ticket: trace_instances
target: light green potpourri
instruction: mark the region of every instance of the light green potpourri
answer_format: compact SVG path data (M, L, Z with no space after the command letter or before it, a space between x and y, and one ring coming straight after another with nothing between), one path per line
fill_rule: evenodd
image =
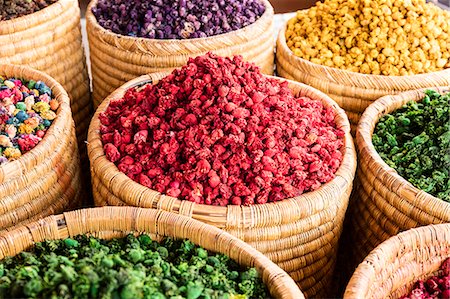
M211 253L187 240L177 240L167 237L160 243L153 241L147 234L136 237L130 234L126 238L107 240L101 240L93 237L79 236L72 239L38 242L29 252L23 252L14 257L4 259L0 264L0 298L49 298L53 299L78 298L88 298L137 299L141 298L158 299L214 299L223 299L270 298L255 268L242 268L228 257L222 254Z

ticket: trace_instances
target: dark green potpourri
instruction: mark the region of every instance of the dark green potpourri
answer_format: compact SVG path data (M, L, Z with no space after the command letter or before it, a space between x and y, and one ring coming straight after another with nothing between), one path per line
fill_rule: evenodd
M194 299L221 298L225 299L270 298L255 268L244 269L223 254L211 253L187 240L164 239L161 243L154 241L147 235L135 236L129 234L126 238L107 240L102 240L92 237L78 236L73 239L39 242L31 251L21 253L14 257L4 259L0 264L0 298L91 298L136 299L140 298L161 299Z
M450 93L441 95L435 91L427 90L426 95L421 102L412 101L400 109L381 118L376 127L372 139L374 146L384 161L402 176L416 187L425 191L445 201L450 202Z

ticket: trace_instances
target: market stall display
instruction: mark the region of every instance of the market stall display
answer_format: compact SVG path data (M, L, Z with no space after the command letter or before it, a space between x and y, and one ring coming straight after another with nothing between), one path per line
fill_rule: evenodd
M448 200L448 167L445 161L450 141L448 137L448 119L449 111L448 100L449 88L440 88L412 91L393 96L383 97L370 106L363 115L357 130L356 140L359 156L355 197L350 206L351 235L353 239L350 253L358 263L378 244L404 230L419 226L450 222L450 204ZM394 121L402 122L392 127ZM432 193L436 196L419 189L416 186ZM390 145L396 147L389 150ZM409 161L408 166L403 162Z
M81 23L86 28L91 62L86 64L81 37L78 0L0 0L0 297L134 297L208 299L336 297L335 289L363 259L347 288L344 298L450 298L449 226L450 220L450 12L424 0L374 1L323 0L276 23L270 0L182 0L169 2L161 0L92 0ZM89 203L93 194L95 206L117 206L80 210L50 217ZM340 238L344 262L335 269ZM274 23L285 24L275 37ZM346 235L341 238L346 214ZM91 121L92 105L98 109ZM358 148L358 171L354 142ZM89 83L87 65L93 78Z
M298 299L304 298L301 292L290 277L262 254L250 246L221 230L186 217L162 211L129 207L107 207L79 210L45 218L39 221L18 228L2 236L0 240L2 274L0 296L6 289L17 293L8 293L7 297L26 291L31 299L42 295L64 297L75 291L80 298L100 298L102 294L109 293L120 298L137 298L145 294L154 298L164 298L169 295L177 298L267 298L267 290L273 298ZM28 254L23 250L32 250ZM261 279L267 288L261 285ZM97 273L92 271L98 267ZM27 274L23 276L25 268Z
M6 229L20 223L27 222L75 207L80 204L80 197L83 191L80 185L80 165L74 125L70 109L70 101L67 94L60 84L50 77L42 73L27 67L0 64L0 131L0 187L1 201L0 230Z
M267 75L273 73L274 48L273 39L273 9L268 0L236 1L232 4L224 1L214 1L176 2L175 6L160 5L156 2L152 5L146 2L136 1L125 1L109 6L105 2L94 0L90 4L86 13L87 29L89 40L93 80L93 98L95 108L113 91L126 82L138 76L153 72L170 71L185 64L189 57L194 57L211 51L224 56L243 55L245 59L257 63ZM135 21L130 21L127 14L133 14ZM110 10L117 10L117 13L112 15ZM167 24L164 19L172 19ZM178 10L174 9L179 4Z
M62 84L70 96L72 113L76 126L76 130L80 150L85 149L85 142L91 112L90 89L85 58L81 42L80 19L80 11L77 0L42 0L40 1L2 1L0 19L0 63L26 65L45 72Z
M375 100L383 96L410 90L436 86L446 86L450 84L450 13L424 0L391 2L385 3L378 1L345 1L327 0L307 10L298 11L296 17L288 21L279 34L277 42L277 73L283 77L296 80L312 86L328 94L347 112L354 132L359 119L365 108Z
M165 74L151 74L132 80L111 94L98 109L91 124L88 140L88 148L92 169L94 198L97 205L129 205L173 211L222 228L247 242L268 256L295 279L306 296L326 296L331 281L339 237L356 167L355 154L348 121L343 111L328 97L308 86L263 75L251 65L238 58L232 59L207 55L190 60L189 64L158 82ZM214 101L198 94L200 90L225 92L226 82L231 83L229 93L213 97L232 109L215 119L228 120L230 128L223 129L223 135L198 133L184 138L189 143L197 144L200 160L180 171L184 177L177 182L171 177L154 179L163 169L144 169L154 163L143 155L136 161L129 155L121 157L120 151L129 153L138 152L147 140L166 138L170 126L159 121L157 117L140 123L139 109L135 108L126 112L118 107L126 103L123 95L134 97L148 107L154 99L151 95L153 90L158 92L162 104L171 106L175 103L175 96L163 93L162 86L171 86L182 102L191 94L200 99L195 115L205 115L200 108L215 110ZM223 160L211 163L206 160L210 158L207 148L216 148L216 154L224 154L222 147L227 151L238 149L239 142L238 124L247 121L247 127L254 128L248 110L233 104L232 96L241 85L233 78L247 78L248 89L239 94L239 102L250 104L249 99L257 106L267 111L274 110L273 124L280 122L275 116L282 111L292 113L303 103L304 118L299 117L290 124L291 137L287 141L298 145L289 151L292 155L282 152L272 159L269 150L258 158L244 151L237 155L231 153L228 160L232 163L223 165L218 171L214 170ZM248 168L241 165L245 163L262 167L261 175L273 176L273 186L261 186L257 178L247 186L237 183ZM190 127L195 131L194 117L179 110L171 116L172 123ZM167 145L161 145L156 155L161 155L160 167L170 166L176 149L171 153L170 140ZM204 71L213 73L211 84L200 86L200 79L187 79L186 72L206 77ZM143 125L142 130L131 137L131 132L114 134L111 129L118 129L121 124L130 127ZM268 139L263 142L274 145L272 151L283 149L281 137L278 141L270 136L269 130L265 130ZM180 91L176 81L185 77L186 86L191 86L190 80L195 80L196 90ZM279 94L298 103L287 105L277 98ZM298 168L297 177L288 175L289 164ZM321 117L334 126L316 127ZM213 143L203 151L199 137ZM272 91L260 92L253 86L256 82ZM118 123L107 117L108 112L114 115L123 115ZM294 163L302 156L308 156L304 166ZM213 120L205 116L199 123L204 127ZM227 78L222 86L218 86L222 71ZM224 147L219 140L228 140L230 146ZM152 130L151 125L161 125L160 129ZM262 100L273 108L263 108ZM324 111L324 116L316 115L314 111ZM328 158L318 158L330 150ZM326 175L328 167L337 170ZM283 130L273 128L278 136ZM158 84L153 89L145 84ZM185 179L193 179L193 184L188 184ZM190 146L183 145L189 155ZM234 68L235 74L229 72L228 67ZM216 68L221 61L224 68ZM304 142L312 146L302 148ZM303 182L292 187L293 182ZM340 131L338 138L332 135ZM334 158L330 154L337 149ZM266 120L262 117L260 127ZM319 179L325 179L323 186ZM179 200L178 196L189 200ZM158 108L161 114L165 109ZM255 145L261 142L255 139ZM118 162L118 167L111 161Z
M372 251L358 267L352 277L345 291L344 299L365 298L440 298L448 298L450 290L450 273L449 269L450 247L450 224L437 224L408 230L389 239ZM432 296L440 294L438 297Z

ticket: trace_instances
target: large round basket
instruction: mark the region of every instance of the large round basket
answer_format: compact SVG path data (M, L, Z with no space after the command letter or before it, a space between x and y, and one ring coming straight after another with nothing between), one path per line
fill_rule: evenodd
M242 55L244 59L256 63L267 74L273 74L274 66L273 16L274 12L272 7L268 0L260 0L266 5L266 12L254 23L241 29L224 34L203 38L179 40L165 40L130 37L116 34L100 26L92 12L92 8L97 5L98 0L92 0L87 9L86 16L89 41L93 81L93 99L95 108L112 92L126 82L137 77L148 73L170 71L185 64L189 57L195 57L211 51L222 56Z
M323 297L332 295L327 293L332 277L336 256L336 252L356 168L356 157L348 120L343 110L325 94L302 84L290 81L290 88L299 96L308 96L322 101L326 107L333 107L336 112L336 123L345 133L345 144L342 149L344 158L335 178L316 191L307 193L295 198L286 199L280 202L249 206L232 206L222 207L197 204L167 196L136 183L118 170L115 164L109 161L104 154L99 132L100 122L98 117L108 106L111 99L122 97L125 91L130 87L151 82L155 83L164 75L158 74L149 74L128 82L110 95L98 108L91 123L88 138L88 152L91 164L91 171L94 194L95 205L127 205L166 210L185 215L223 229L243 240L262 252L283 269L290 274L307 297Z
M350 234L353 239L351 256L355 259L355 265L363 260L366 255L375 247L390 237L395 235L402 231L419 226L450 222L450 204L415 187L403 178L392 168L385 163L376 151L372 143L372 134L377 123L382 116L398 109L411 100L420 101L424 96L424 90L404 92L400 95L383 97L370 106L363 115L358 127L356 137L359 161L355 191L355 197L350 204L351 226L352 231ZM430 88L443 93L449 92L450 88Z
M316 64L296 56L292 52L287 45L285 35L286 23L278 34L276 55L277 73L282 77L304 83L320 90L327 94L334 100L345 110L349 118L352 129L352 135L356 132L356 127L361 116L364 111L369 105L382 96L396 94L406 91L437 86L446 86L450 85L450 69L432 73L407 76L389 76L362 74Z
M0 64L0 76L21 78L30 80L41 81L51 88L53 95L60 105L57 111L57 116L41 141L37 146L16 160L0 165L0 231L26 221L30 221L53 214L62 212L68 209L77 207L80 201L82 191L80 183L80 164L73 120L71 114L69 97L63 87L53 79L45 74L27 67Z
M0 63L26 65L49 74L65 88L71 100L71 107L76 126L76 132L79 139L79 149L85 148L86 136L92 110L90 98L90 88L81 36L80 23L80 9L77 0L61 0L37 12L18 18L6 21L0 21Z
M0 259L9 256L13 256L31 247L37 242L60 239L86 234L105 239L123 237L131 233L147 233L155 240L159 241L166 236L183 239L189 239L194 243L214 252L218 252L227 255L242 266L255 267L261 275L263 281L273 298L286 299L303 299L303 295L294 282L286 273L261 253L242 241L220 229L186 217L163 211L130 207L102 207L104 208L83 209L65 213L61 215L51 216L18 228L0 237Z
M391 298L395 299L408 294L416 281L426 279L436 274L444 260L450 257L450 224L438 224L412 229L391 238L383 243L370 253L358 267L352 277L347 287L344 295L344 299L378 299Z

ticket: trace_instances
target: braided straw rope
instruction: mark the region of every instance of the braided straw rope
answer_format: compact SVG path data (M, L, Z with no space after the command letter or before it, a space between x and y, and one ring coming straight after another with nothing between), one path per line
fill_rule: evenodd
M97 5L97 0L91 0L87 10L86 15L93 79L93 99L95 108L112 92L126 82L138 76L149 73L169 71L186 63L189 57L195 57L211 51L222 56L242 55L244 59L256 63L267 74L273 74L274 51L273 32L273 8L268 0L260 0L266 5L266 11L256 22L239 30L210 37L180 40L170 39L163 40L131 37L116 34L100 26L92 12L92 8Z
M0 259L17 254L31 247L37 242L68 238L83 234L91 235L105 239L123 237L130 233L146 233L158 241L167 236L190 240L194 243L208 250L225 254L243 266L256 268L261 275L263 281L274 298L287 299L304 299L303 295L291 278L282 270L261 253L242 241L220 229L186 217L163 211L130 207L105 207L99 208L84 209L67 212L61 215L51 216L23 226L18 227L14 230L0 236Z
M399 175L381 159L372 143L372 134L377 123L381 117L398 109L411 100L421 101L424 96L424 90L416 90L393 96L386 96L380 99L370 106L363 115L358 126L356 138L359 160L355 190L355 197L350 206L351 218L351 235L353 239L351 256L355 259L355 265L363 260L370 251L382 242L404 230L424 225L450 222L450 204L427 193L415 187ZM450 91L450 87L441 87L439 88L428 88L443 93Z
M53 95L60 105L57 111L57 116L41 141L37 146L16 160L0 166L0 230L6 229L24 221L30 221L53 214L62 212L70 208L76 207L79 203L81 196L79 156L75 133L74 123L71 114L69 97L61 85L49 76L28 67L0 64L0 76L22 78L30 80L41 81L51 88Z
M72 113L76 126L76 132L79 142L79 147L83 155L84 144L91 114L90 90L85 58L81 42L80 11L77 0L59 0L59 1L37 12L14 19L0 22L0 63L26 65L49 74L65 88L70 97Z
M398 298L403 295L407 295L411 290L414 283L418 280L426 279L436 274L444 260L450 257L450 224L438 224L412 229L397 235L384 242L371 252L358 267L352 277L348 285L344 295L344 299L385 298Z
M364 111L372 102L385 95L397 94L406 91L437 86L446 86L450 85L450 68L437 72L406 76L389 76L362 74L316 64L296 56L292 52L287 45L285 35L286 23L280 31L278 36L276 56L277 72L282 77L304 83L325 92L345 110L349 117L352 129L352 134L354 134L360 117Z
M90 159L95 205L126 205L165 210L185 215L223 229L250 244L270 258L291 275L307 297L325 297L331 282L336 257L337 245L342 229L343 221L347 207L356 167L356 155L350 131L350 126L344 111L326 95L310 87L297 82L289 81L290 87L296 95L322 100L326 107L333 107L336 112L335 122L345 133L345 144L342 150L344 158L341 166L338 170L334 179L317 190L297 197L274 203L249 206L232 206L222 207L197 204L167 196L136 183L118 170L115 164L109 161L104 153L99 132L100 122L98 117L108 106L111 99L120 98L129 87L155 82L165 76L165 73L155 73L142 76L125 84L106 98L96 111L90 126L88 137L88 154Z

